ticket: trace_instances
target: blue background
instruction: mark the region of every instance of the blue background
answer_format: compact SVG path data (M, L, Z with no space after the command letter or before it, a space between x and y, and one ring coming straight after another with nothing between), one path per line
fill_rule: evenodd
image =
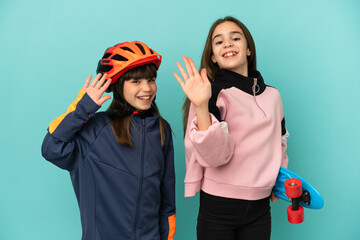
M79 211L68 173L57 168L43 159L40 152L40 147L48 125L55 118L66 111L68 105L73 101L88 75L95 73L97 62L107 47L123 41L141 40L163 55L163 62L158 74L158 90L157 101L163 116L171 123L175 134L174 142L176 153L177 240L195 240L195 230L198 207L198 197L185 199L183 182L185 171L181 116L180 110L184 95L172 74L177 69L175 64L184 55L191 56L198 65L207 34L211 25L217 18L231 15L243 21L249 28L256 42L258 66L268 85L276 86L281 91L290 138L288 142L289 168L314 184L322 194L326 203L322 210L305 209L305 222L299 225L288 224L286 217L286 204L283 200L272 204L272 239L358 239L360 233L359 222L360 175L359 106L360 26L360 2L355 0L314 0L291 1L286 0L220 1L179 1L51 0L0 0L0 64L1 82L0 95L2 103L0 145L0 239L6 240L19 239L81 239L81 231Z

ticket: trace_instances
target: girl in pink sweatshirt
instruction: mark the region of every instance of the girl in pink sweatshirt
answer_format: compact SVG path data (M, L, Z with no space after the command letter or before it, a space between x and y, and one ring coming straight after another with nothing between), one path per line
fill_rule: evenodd
M174 74L187 97L183 107L184 111L185 144L186 158L185 197L195 196L200 190L200 207L197 228L197 236L199 240L224 239L228 240L245 239L270 239L271 227L271 220L269 200L277 200L272 194L272 189L275 183L280 166L287 167L288 160L286 152L286 138L288 134L286 129L281 98L279 92L274 88L266 85L261 75L256 69L256 55L254 41L248 29L238 20L232 17L226 17L215 22L210 29L206 42L201 61L200 74L191 58L183 57L185 69L177 62L182 78L176 73Z

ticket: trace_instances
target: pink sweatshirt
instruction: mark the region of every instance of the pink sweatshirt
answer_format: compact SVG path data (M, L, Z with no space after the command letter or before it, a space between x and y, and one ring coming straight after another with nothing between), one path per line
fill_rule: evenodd
M265 85L259 72L254 72L255 77L247 77L222 69L217 79L212 85L212 98L209 103L210 107L212 125L205 131L199 131L197 125L197 117L191 104L185 138L186 162L185 193L185 197L194 196L200 189L210 194L223 197L250 200L262 199L269 196L276 180L280 166L287 167L288 160L286 152L286 137L288 136L285 125L282 103L279 92L274 88ZM253 87L256 92L252 91Z

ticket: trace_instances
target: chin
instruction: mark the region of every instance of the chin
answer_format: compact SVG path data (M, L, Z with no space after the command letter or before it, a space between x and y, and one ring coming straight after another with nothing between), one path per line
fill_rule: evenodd
M144 111L150 109L151 105L147 106L143 106L136 109Z

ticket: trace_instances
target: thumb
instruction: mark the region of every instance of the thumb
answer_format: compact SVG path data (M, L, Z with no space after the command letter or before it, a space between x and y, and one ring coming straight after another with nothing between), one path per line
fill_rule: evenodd
M207 76L207 73L205 68L204 67L201 71L201 77L204 82L209 82L209 80Z
M107 95L108 96L105 96L100 99L99 100L99 104L100 106L105 102L110 99L111 99L111 97Z

